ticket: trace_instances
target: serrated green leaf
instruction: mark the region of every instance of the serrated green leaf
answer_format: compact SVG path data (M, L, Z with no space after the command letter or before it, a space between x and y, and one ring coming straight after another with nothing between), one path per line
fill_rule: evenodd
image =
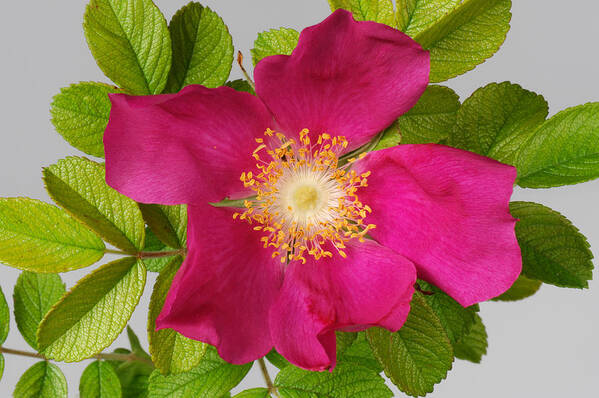
M59 134L72 146L90 155L98 157L104 157L103 135L109 120L111 105L108 94L122 92L117 88L103 83L87 82L81 82L62 89L53 99L50 112L52 117L52 122Z
M187 372L199 364L206 353L207 345L198 341L192 340L171 329L156 330L155 322L162 309L173 279L183 260L181 257L176 257L162 270L156 281L150 302L148 317L148 335L150 346L150 352L155 366L164 374Z
M281 54L286 55L290 55L297 45L299 38L299 32L293 29L280 27L279 29L273 29L259 33L257 38L254 42L254 47L251 51L253 64L255 65L262 59L268 56Z
M165 86L171 65L171 41L166 22L161 12L151 0L91 0L86 9L83 26L88 45L98 65L109 79L132 94L140 95L157 94L161 93Z
M86 367L81 376L79 388L80 398L119 398L122 396L121 391L121 387L119 379L114 369L109 363L102 361L95 361Z
M122 394L123 397L130 398L146 398L148 394L149 377L155 368L146 362L134 361L107 361L115 370L120 382ZM113 352L120 354L131 354L130 350L122 348L118 348Z
M468 334L464 336L461 340L454 345L454 351L457 358L470 361L476 363L480 363L483 357L487 352L487 346L488 346L486 329L479 315L477 313L475 322Z
M269 392L267 388L255 388L247 390L246 390L239 393L234 396L233 398L270 398Z
M540 204L529 202L511 202L510 207L511 214L518 220L515 228L518 241L522 252L523 268L522 272L524 276L561 287L588 288L588 282L592 277L593 264L592 260L593 256L590 250L588 241L569 220L559 213Z
M146 270L144 264L135 258L127 257L104 265L82 279L56 304L43 320L38 331L37 340L39 351L48 358L60 361L72 362L91 357L111 344L125 327L143 292L146 278Z
M516 157L523 143L545 120L548 114L548 104L542 96L524 89L519 85L508 82L492 83L475 91L463 104L458 113L456 127L450 137L449 144L454 147L463 149L487 156L508 164L515 164Z
M36 363L23 374L16 385L13 395L14 398L67 398L67 382L61 370L55 365L46 361L42 361Z
M173 62L166 88L166 92L176 92L189 84L200 84L207 87L217 87L223 85L229 76L232 67L233 57L233 48L232 39L227 27L219 16L209 8L195 2L190 2L174 15L169 25L169 29L172 41Z
M417 104L404 115L399 118L398 121L402 144L414 144L437 143L448 138L455 126L458 109L460 109L460 103L458 95L448 87L429 85Z
M155 236L155 234L146 226L145 243L143 252L166 251L172 251L176 249L174 249L167 246ZM155 272L160 272L175 256L165 256L163 257L152 257L144 259L144 263L148 271Z
M336 339L336 347L337 355L341 354L349 348L354 343L358 336L358 333L354 332L347 332L335 331Z
M599 103L590 103L564 110L547 121L523 142L521 149L517 157L516 165L518 169L518 185L530 188L545 188L579 183L599 178Z
M515 301L524 299L529 297L533 295L541 288L542 282L538 280L531 279L521 275L515 282L511 287L511 288L501 295L493 299L495 301Z
M430 82L441 82L469 71L493 55L503 43L510 27L509 23L511 18L511 0L464 0L457 7L414 37L424 48L430 51L431 61Z
M385 149L399 145L401 142L401 135L399 127L399 123L397 120L381 133L380 138L378 136L373 139L370 144L374 144L376 142L376 144L372 150L380 150Z
M474 323L476 318L476 314L479 310L478 305L464 308L452 298L437 287L423 281L419 279L418 283L423 290L432 292L432 294L423 296L425 299L440 320L449 338L452 343L456 342L469 332Z
M0 287L0 345L4 343L8 335L10 326L10 311L8 307L6 299L3 292Z
M411 310L407 320L400 330L396 334L380 328L372 328L367 331L367 338L376 357L383 367L385 373L400 390L411 396L423 396L433 391L435 385L445 378L453 363L453 351L451 343L441 321L421 294L415 293L411 305Z
M255 91L252 86L248 83L248 81L241 79L235 79L237 80L230 81L226 83L226 86L230 87L238 91L245 92L249 93L253 95L256 95Z
M138 337L133 330L128 324L126 329L128 338L131 348L131 350L137 357L146 359L151 360L150 356L143 348Z
M5 365L5 359L2 353L0 353L0 380L2 379L4 371Z
M153 204L139 204L144 220L157 237L164 243L169 246L176 249L184 247L186 242L187 220L187 209L186 205L169 206Z
M442 17L453 9L462 0L397 0L397 19L398 29L412 37L417 35L437 22Z
M54 201L101 236L108 242L132 254L136 253L142 249L144 242L145 226L142 215L137 203L108 186L105 181L105 173L103 165L96 163L84 158L74 157L68 157L51 166L44 169L43 174L47 191Z
M204 398L210 398L219 397L229 391L239 383L245 376L251 367L252 363L244 365L232 365L222 360L218 355L213 347L209 347L204 358L198 366L187 372L166 376L155 370L150 377L149 384L149 398L181 398L185 397Z
M396 17L392 0L328 0L331 10L344 9L351 12L357 21L372 21L385 24L394 27L396 26Z
M383 371L383 369L375 357L369 344L366 338L366 332L359 332L356 339L351 345L338 355L338 363L351 363L368 368L376 372L377 374Z
M0 198L0 262L24 270L48 273L64 272L85 267L97 262L103 257L105 250L105 245L97 236L71 217L61 209L40 201L26 198Z
M37 341L36 334L40 323L46 314L51 308L62 296L66 291L65 286L58 274L41 274L24 271L19 277L14 288L13 296L14 302L14 313L17 326L22 335L25 340L33 349L37 350Z
M311 372L293 366L289 366L281 370L277 376L274 383L282 398L357 398L361 397L378 398L389 398L394 395L385 384L384 379L373 370L351 363L339 363L332 372L325 371L321 372Z

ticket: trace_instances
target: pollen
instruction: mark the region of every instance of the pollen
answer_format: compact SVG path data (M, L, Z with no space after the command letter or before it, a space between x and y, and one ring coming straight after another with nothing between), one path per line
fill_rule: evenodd
M255 198L245 201L246 211L234 215L235 219L244 220L253 225L253 230L265 233L261 240L265 248L273 248L273 258L279 258L282 263L297 260L306 263L306 255L318 259L332 257L335 252L345 259L347 255L343 250L349 240L356 239L363 242L366 234L376 225L363 223L372 209L360 201L357 195L359 188L367 186L368 172L359 174L350 168L355 158L339 168L339 155L349 146L345 137L321 134L313 142L307 129L301 131L297 140L268 129L264 137L256 139L257 146L251 155L257 162L257 172L243 172L240 178L245 187L255 191Z

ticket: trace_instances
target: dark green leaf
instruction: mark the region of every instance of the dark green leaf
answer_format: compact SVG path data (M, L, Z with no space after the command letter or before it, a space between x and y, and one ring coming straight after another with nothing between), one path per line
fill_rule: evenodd
M385 374L398 386L400 390L411 396L423 396L433 391L434 385L445 379L448 371L452 368L453 359L453 351L451 343L441 321L427 302L420 294L416 293L413 298L410 313L406 322L398 332L392 333L382 328L372 328L367 331L368 340L376 357L383 367Z
M250 84L245 80L241 79L237 79L237 80L230 81L226 83L226 86L230 87L238 91L246 92L252 94L252 95L256 95L255 91L254 90Z
M40 323L46 314L51 308L62 296L66 291L65 286L58 274L40 274L24 271L19 277L15 286L13 295L14 303L14 313L17 326L22 335L25 340L33 349L37 350L37 341L36 334Z
M522 252L523 266L522 274L527 277L561 287L588 288L588 282L592 277L593 264L591 260L593 257L586 239L571 222L559 213L540 204L529 202L511 202L510 207L511 214L519 220L516 225L516 235Z
M61 370L55 365L46 361L42 361L36 363L31 367L22 375L17 384L13 394L14 398L67 398L67 382Z
M545 188L579 183L599 178L599 103L591 103L564 110L547 121L524 141L517 157L516 165L518 169L518 185L531 188Z
M143 348L138 337L133 330L128 324L127 327L127 334L131 348L131 350L137 357L146 359L150 360L151 358L150 356Z
M482 356L486 354L488 345L487 340L487 333L481 318L477 314L476 320L469 333L462 338L459 342L454 345L454 351L457 358L470 361L476 363L480 363L482 359Z
M44 181L48 192L54 201L96 232L108 242L132 254L136 253L143 248L145 229L143 218L138 206L135 202L108 186L105 181L105 173L103 165L96 163L84 158L68 157L51 166L44 169Z
M164 243L172 248L178 249L184 247L186 242L187 220L187 207L184 205L169 206L153 204L139 204L144 220L157 237Z
M233 48L232 39L227 27L219 16L209 8L195 2L190 2L174 15L169 25L169 29L172 41L172 47L173 61L166 89L169 92L176 92L189 84L200 84L206 87L218 87L225 83L230 73L233 60Z
M158 370L154 371L150 377L149 386L149 398L185 398L189 397L200 398L210 398L219 397L229 391L239 383L245 376L253 364L240 365L232 365L222 360L218 355L213 347L209 347L204 358L198 366L187 372L174 375L163 376Z
M95 263L103 257L105 249L104 243L97 236L71 217L61 209L43 202L26 198L0 198L0 262L21 269L36 272L52 273L68 271L85 267Z
M441 82L469 71L493 55L503 43L510 28L509 24L511 17L511 0L464 0L456 7L436 22L417 34L414 39L430 52L431 60L430 82Z
M103 137L110 115L111 103L107 94L122 92L118 88L101 83L83 82L61 89L60 93L54 97L51 107L52 122L59 134L74 147L92 156L104 157Z
M109 346L125 327L143 292L146 278L146 269L141 261L127 257L102 266L81 280L54 306L41 323L38 332L38 347L41 353L49 358L61 361L72 362L88 358Z
M402 144L412 144L437 143L449 137L456 123L456 117L460 104L459 98L455 92L449 88L442 86L429 86L423 94L418 103L409 111L398 119L401 141Z
M86 367L81 376L79 388L80 398L119 398L122 396L121 391L121 387L119 379L114 369L109 363L101 361L95 361Z
M499 301L515 301L524 299L529 297L533 295L538 291L542 284L542 282L537 280L531 279L521 275L515 282L510 289L501 295L492 300Z
M542 96L526 90L518 85L507 82L501 83L492 83L474 92L464 103L458 113L457 124L449 140L450 145L496 159L506 164L515 164L516 157L523 143L546 119L548 112L548 104Z
M251 51L253 63L255 65L262 59L268 56L281 54L290 55L298 43L299 33L293 29L285 28L280 28L278 29L273 29L259 33L257 38L254 43L254 47Z
M173 279L182 262L182 257L176 257L162 270L155 284L150 303L148 317L148 335L150 346L150 352L155 366L164 374L187 372L199 364L206 353L207 345L198 341L192 340L171 329L156 330L155 322L162 309Z
M266 357L270 363L271 363L279 369L282 369L290 364L286 359L273 348L266 356Z
M176 250L167 246L155 236L155 234L146 226L144 252L165 251L171 251ZM159 272L172 260L174 256L167 256L163 257L153 257L144 259L144 263L148 271Z
M338 362L351 363L368 368L376 372L377 374L383 371L383 369L378 361L375 357L369 344L366 338L366 332L359 332L356 339L347 349L338 355Z
M149 377L155 368L146 362L134 361L107 361L115 370L120 382L122 394L123 397L130 398L146 398L148 394ZM117 348L114 353L125 354L130 354L132 351L122 348Z
M108 78L131 93L136 95L159 94L165 87L171 64L171 41L166 22L160 11L151 0L91 0L86 9L83 26L86 38L91 51L99 66Z

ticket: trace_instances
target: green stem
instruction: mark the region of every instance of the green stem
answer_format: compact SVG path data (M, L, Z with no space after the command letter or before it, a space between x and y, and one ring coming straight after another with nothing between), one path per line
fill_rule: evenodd
M277 389L274 385L270 376L267 369L266 364L263 358L259 358L258 361L263 376L269 392L277 398L280 398L280 396Z
M244 67L243 64L243 54L239 50L237 56L237 61L240 68L245 77L252 88L255 92L255 84Z
M186 253L186 249L177 249L179 250L165 251L141 251L134 255L138 258L150 258L167 257L177 255L183 255ZM127 256L131 256L134 254L121 251L117 250L105 249L105 253L115 254Z
M100 353L88 359L111 360L123 361L127 362L134 361L144 362L153 366L152 361L146 358L139 357L132 353L128 354L108 353ZM7 348L0 346L0 353L16 355L35 358L46 360L49 360L41 354L34 352L13 349Z

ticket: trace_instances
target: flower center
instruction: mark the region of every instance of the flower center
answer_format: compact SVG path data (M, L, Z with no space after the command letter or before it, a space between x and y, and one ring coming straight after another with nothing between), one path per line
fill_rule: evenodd
M258 174L254 175L251 171L242 173L240 180L256 193L255 199L245 201L246 212L235 213L233 217L259 224L253 228L266 234L261 238L265 248L274 247L273 257L280 257L282 263L295 260L306 261L306 253L317 259L333 256L331 249L346 257L344 250L346 241L356 238L362 242L367 231L376 227L372 224L366 225L362 222L371 209L359 201L356 193L359 187L367 186L368 171L359 175L348 167L357 159L352 159L344 166L338 167L339 156L348 144L344 137L321 134L313 144L307 129L301 130L299 143L269 129L265 133L267 139L257 138L258 146L252 155L257 161Z

